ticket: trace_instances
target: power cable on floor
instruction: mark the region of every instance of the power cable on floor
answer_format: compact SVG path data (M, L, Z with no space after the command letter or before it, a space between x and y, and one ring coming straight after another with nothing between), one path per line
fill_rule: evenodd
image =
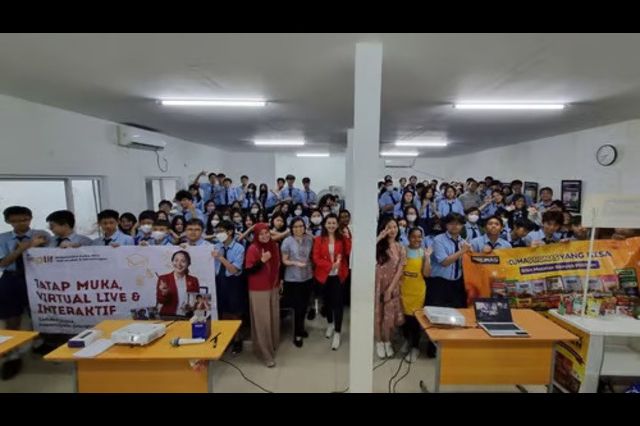
M250 379L245 375L241 369L234 364L226 360L222 359L218 360L229 365L236 369L241 375L242 376L244 380L250 383L261 390L266 393L274 393L274 392L263 387Z

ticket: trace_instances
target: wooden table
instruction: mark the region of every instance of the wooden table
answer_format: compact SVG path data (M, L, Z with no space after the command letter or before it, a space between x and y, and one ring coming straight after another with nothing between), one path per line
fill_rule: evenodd
M11 336L12 338L3 343L0 343L0 357L9 352L28 342L29 342L37 337L39 333L31 331L7 330L0 329L0 336L4 336L6 337Z
M150 344L145 346L114 345L106 351L94 358L77 358L72 355L80 349L71 349L65 344L44 357L48 361L66 361L75 363L74 379L77 392L202 392L212 392L211 374L213 361L220 359L240 327L242 321L212 321L211 338L220 332L216 349L210 341L201 344L172 347L169 342L176 337L191 338L191 324L187 321L178 321L173 323L167 322L168 326L166 335ZM135 321L129 320L106 320L94 327L103 331L103 337L108 338L111 332ZM206 367L200 371L195 371L190 365L189 360L208 360Z
M518 385L547 385L550 392L553 372L554 348L555 342L577 340L576 336L533 311L526 309L512 310L513 321L529 333L530 337L492 337L476 325L474 309L458 309L465 316L467 328L438 328L430 323L422 310L416 311L415 316L430 339L437 346L436 359L437 364L434 385L435 392L439 392L440 385L501 385L505 384Z

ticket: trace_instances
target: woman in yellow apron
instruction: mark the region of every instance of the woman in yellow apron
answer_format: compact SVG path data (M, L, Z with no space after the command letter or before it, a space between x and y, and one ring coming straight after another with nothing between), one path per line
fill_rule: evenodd
M404 336L406 340L402 353L406 353L406 362L412 363L417 359L419 352L418 348L421 332L421 328L415 316L415 311L423 309L426 292L426 285L425 278L429 276L431 267L430 262L430 257L432 250L430 247L425 249L423 243L423 232L421 228L412 228L409 232L409 245L407 248L407 254L406 263L404 267L403 279L401 289L401 298L402 306L405 317L405 322L402 327Z

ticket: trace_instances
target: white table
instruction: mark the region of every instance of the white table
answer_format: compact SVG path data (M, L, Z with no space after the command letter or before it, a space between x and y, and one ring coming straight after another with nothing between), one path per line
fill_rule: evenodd
M615 377L640 377L640 321L627 316L610 316L597 318L575 315L561 315L555 310L549 310L550 316L589 335L588 346L584 380L580 387L580 393L586 393L597 392L600 376Z

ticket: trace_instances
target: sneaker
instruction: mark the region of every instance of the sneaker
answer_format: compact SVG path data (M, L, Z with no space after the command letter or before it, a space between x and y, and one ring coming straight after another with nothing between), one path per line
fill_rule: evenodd
M271 360L272 361L268 361L267 360L266 365L268 368L272 368L276 366L276 365L275 361Z
M7 380L11 379L17 375L21 371L22 367L22 359L18 358L18 359L6 360L2 366L1 372L1 376L2 380Z
M336 350L339 348L340 344L340 334L339 332L335 332L333 336L332 344L331 345L331 349L335 351Z
M416 348L412 348L406 355L404 359L405 359L405 362L410 363L414 363L417 359L419 354L419 350Z
M384 359L386 358L386 354L384 346L385 345L381 342L376 342L376 351L377 355L380 359Z
M326 338L328 339L332 337L334 333L335 329L333 323L332 323L328 325L325 335Z
M232 353L234 354L238 354L242 352L243 350L243 342L240 340L233 342L232 347Z
M303 340L301 336L297 336L294 338L294 342L293 342L296 347L301 348L303 345Z
M394 352L392 347L391 342L384 342L384 349L387 357L390 358L394 357Z

